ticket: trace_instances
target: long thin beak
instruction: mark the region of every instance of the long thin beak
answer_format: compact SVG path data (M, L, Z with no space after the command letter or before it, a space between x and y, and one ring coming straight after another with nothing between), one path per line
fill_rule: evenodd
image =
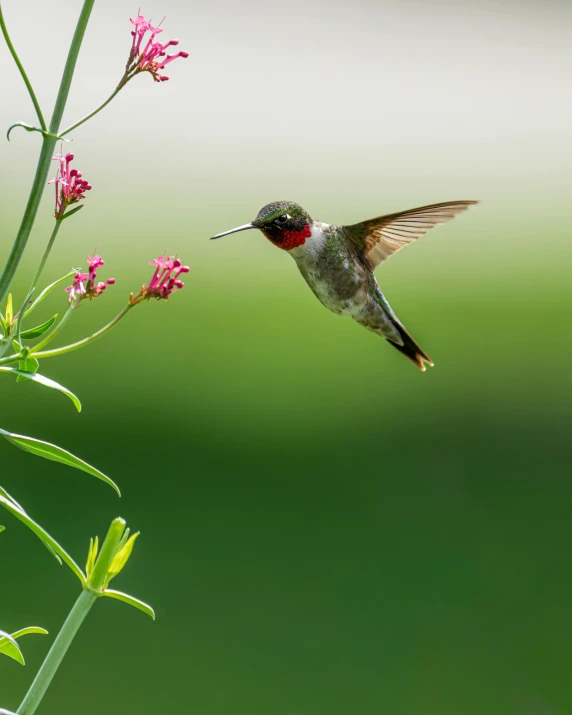
M249 223L219 234L212 236L210 240L218 239L218 238L234 233L250 229L257 228L251 223Z

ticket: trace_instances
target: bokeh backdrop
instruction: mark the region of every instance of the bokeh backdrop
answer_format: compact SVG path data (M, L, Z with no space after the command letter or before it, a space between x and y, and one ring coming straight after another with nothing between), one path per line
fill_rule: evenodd
M79 394L85 407L80 416L61 394L1 377L1 427L56 442L98 466L121 484L123 499L92 478L0 444L1 482L83 563L90 535L103 535L111 519L119 514L143 534L117 586L154 604L157 623L115 601L96 604L38 711L47 715L197 713L204 715L559 715L572 712L572 583L570 441L571 119L569 36L572 6L560 0L455 2L411 0L153 1L140 9L155 21L166 15L163 38L177 37L190 56L171 65L171 81L156 86L148 75L137 77L99 117L73 133L76 163L94 185L82 212L64 225L44 277L54 280L97 248L118 283L94 303L82 306L62 342L81 337L110 319L150 275L149 260L168 249L192 266L185 289L168 302L142 305L113 333L91 347L45 364L44 372ZM482 204L408 248L378 270L378 279L396 312L437 365L423 375L384 341L327 312L308 290L291 259L253 231L209 244L208 236L248 221L270 200L295 199L321 221L344 223L447 199L481 199ZM51 632L23 642L27 666L0 658L0 705L14 710L77 594L78 584L23 527L1 515L0 627L10 631L35 622ZM81 2L3 0L6 20L42 103L49 114ZM71 123L107 97L123 72L136 4L97 0L63 123ZM4 261L17 230L39 149L39 136L18 130L0 145L0 259ZM35 118L7 49L0 44L2 75L1 127ZM23 295L51 230L52 192L47 192L14 290ZM63 290L45 304L45 319L66 305Z

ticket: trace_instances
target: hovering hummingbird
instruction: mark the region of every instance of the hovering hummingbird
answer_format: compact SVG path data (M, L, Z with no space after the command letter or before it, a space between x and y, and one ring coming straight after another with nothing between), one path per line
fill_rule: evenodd
M276 246L285 250L294 258L302 275L320 302L335 314L349 316L369 330L383 337L424 372L426 363L433 367L433 361L416 343L398 319L382 293L373 272L378 265L405 246L418 239L437 224L444 223L478 201L454 201L425 206L368 220L348 226L335 226L314 220L300 205L290 201L278 201L264 206L252 222L214 236L210 240L244 230L257 228Z

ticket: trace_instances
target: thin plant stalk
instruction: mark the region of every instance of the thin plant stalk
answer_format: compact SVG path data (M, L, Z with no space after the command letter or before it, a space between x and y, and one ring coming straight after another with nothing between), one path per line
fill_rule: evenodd
M18 362L24 358L24 354L23 352L19 352L17 353L4 358L0 358L0 365L4 365L16 362Z
M44 136L34 179L22 220L14 243L0 279L0 303L4 300L23 254L34 223L46 182L56 142L54 138Z
M52 248L58 233L61 223L61 221L56 220L55 225L48 243L27 295L25 300L19 312L17 323L17 338L19 343L21 343L21 325L25 312L28 303L36 288Z
M64 136L78 127L90 119L97 114L108 105L125 85L118 86L110 96L98 107L90 113L74 124L64 130L60 133L60 137L64 137Z
M0 358L2 358L9 349L11 344L10 337L11 336L7 335L0 341ZM20 338L18 334L18 342L20 342ZM0 363L1 365L1 361L0 359Z
M54 327L50 333L48 333L47 337L34 347L34 350L38 350L44 347L56 337L63 328L73 313L74 311L74 305L70 304L68 308L62 317L59 323ZM29 353L31 357L33 350Z
M46 131L46 124L38 101L30 81L12 43L4 20L1 3L0 4L0 29L10 52L19 70L23 80L26 86L32 102L34 106L38 120L43 131Z
M88 590L83 590L74 605L62 627L25 697L17 711L17 715L33 715L41 701L66 653L77 632L91 608L97 599L97 594Z
M91 335L75 343L51 350L37 352L38 348L43 347L42 343L36 346L30 351L29 356L37 359L41 359L55 356L70 352L83 347L102 336L110 330L128 313L130 309L134 307L132 304L127 304L116 317L105 326Z
M36 172L28 200L17 236L15 240L0 280L0 303L2 303L8 292L18 266L25 250L37 213L48 175L51 160L55 147L59 128L67 100L79 52L95 0L84 0L84 2L72 40L50 124L48 134L44 134Z
M69 614L37 674L25 697L17 711L17 715L33 715L41 701L78 630L98 597L102 595L105 584L105 580L124 533L125 527L125 520L118 518L112 522L100 551L91 576Z
M102 336L114 327L134 306L134 304L128 303L113 320L92 335L74 343L54 349L41 352L41 348L48 344L61 330L64 326L74 310L73 306L70 306L55 329L42 342L35 346L26 353L29 358L33 357L40 359L57 356L82 348ZM23 359L25 355L23 351L21 351L5 358L0 358L0 365L9 364Z

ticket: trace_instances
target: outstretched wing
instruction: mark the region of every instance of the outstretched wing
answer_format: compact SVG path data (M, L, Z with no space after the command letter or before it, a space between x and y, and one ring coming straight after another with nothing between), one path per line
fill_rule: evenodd
M373 269L400 249L418 239L436 225L446 222L478 202L474 201L451 201L417 208L368 220L347 227L349 234L358 247L362 251L371 267Z

